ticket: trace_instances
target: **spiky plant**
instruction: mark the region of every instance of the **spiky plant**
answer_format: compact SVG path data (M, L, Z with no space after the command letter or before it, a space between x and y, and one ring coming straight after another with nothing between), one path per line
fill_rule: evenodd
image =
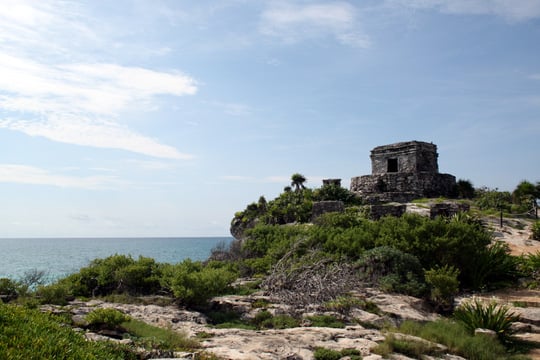
M480 328L494 330L501 341L507 341L511 333L511 327L512 323L518 320L519 316L512 312L508 307L500 305L494 302L485 303L478 299L474 299L473 301L465 302L458 307L454 313L454 317L459 321L463 323L466 328L470 333L474 333L475 329Z

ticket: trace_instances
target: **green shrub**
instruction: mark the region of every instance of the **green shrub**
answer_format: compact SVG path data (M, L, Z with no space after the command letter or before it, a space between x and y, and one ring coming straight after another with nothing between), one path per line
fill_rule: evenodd
M533 223L531 230L532 230L532 234L531 235L532 239L536 240L540 240L540 221L535 221L537 222Z
M519 259L518 266L520 270L525 277L529 277L532 281L528 285L529 288L537 288L540 283L540 251L535 252L537 253L522 255Z
M419 341L407 339L402 339L398 338L392 334L390 334L386 337L385 342L392 353L393 352L401 353L401 354L418 359L425 355L438 355L441 351L435 345L423 341Z
M471 265L469 274L471 287L476 290L481 289L492 289L507 286L515 282L521 274L518 269L519 263L519 258L510 255L508 245L502 241L497 241L491 245L483 248L476 252L476 257Z
M378 285L384 290L390 292L404 293L409 295L420 296L425 290L425 286L421 280L422 274L422 267L418 259L414 256L394 248L387 246L382 246L366 251L362 256L358 262L360 274L364 279Z
M273 317L273 316L269 311L265 310L264 310L257 313L252 321L255 326L260 327L262 323L267 322L267 324L270 324L269 319L270 321Z
M346 314L350 312L354 308L364 308L366 302L354 297L350 296L340 296L335 299L325 303L325 306L328 310L337 312L342 314Z
M184 304L188 306L206 305L206 301L212 297L222 294L229 290L232 282L237 278L237 274L229 269L222 267L217 263L205 266L200 262L194 262L188 259L180 263L173 265L169 265L163 269L164 276L161 280L164 287L170 289L175 296Z
M335 350L319 347L320 348L316 348L314 352L314 356L315 360L339 360L342 356L341 352Z
M60 282L54 284L39 286L36 291L36 296L42 304L47 304L66 305L70 299L74 298L73 297L71 288L65 283Z
M17 298L19 294L19 287L17 283L8 278L0 278L0 296L1 296L0 300L5 301L3 302L8 302Z
M342 321L331 315L313 315L315 316L310 316L306 318L310 321L311 321L311 326L316 327L339 328L344 328L346 324Z
M91 328L104 328L113 330L118 328L121 324L129 320L131 318L120 311L112 308L100 308L92 311L86 315L86 320Z
M275 329L283 329L292 328L300 326L300 321L295 318L291 316L287 315L275 315L271 320L270 326L268 327Z
M475 336L468 331L461 322L456 322L445 319L432 322L422 323L411 321L404 321L399 328L399 332L420 337L433 342L443 344L449 348L449 353L454 354L470 359L484 360L491 359L501 360L518 359L523 359L520 354L511 355L497 339L484 336ZM378 346L379 351L378 354L384 355L380 352L385 351L387 356L392 350L389 345Z
M89 360L101 359L120 360L133 360L137 358L135 354L129 351L127 347L107 342L89 342L79 333L74 332L71 328L59 322L53 316L19 306L5 305L0 305L0 358L17 360L28 359Z
M258 313L252 321L252 323L256 328L261 329L282 329L298 327L300 322L296 319L288 315L280 315L274 316L268 311L265 310Z
M426 283L431 287L430 300L436 304L440 308L444 310L449 310L453 308L454 296L459 292L459 282L458 280L459 270L452 266L444 265L444 266L426 270L424 274Z
M141 321L133 319L129 319L128 321L122 322L122 326L137 343L142 343L148 347L169 350L180 350L189 351L200 347L200 343L196 340L189 338L186 334L176 331L153 326Z
M464 324L465 328L472 334L474 333L475 329L480 328L493 330L501 340L508 340L508 338L511 333L511 324L519 319L519 317L513 313L505 306L500 306L493 302L486 304L476 298L474 301L466 302L460 305L454 312L454 317L459 321Z

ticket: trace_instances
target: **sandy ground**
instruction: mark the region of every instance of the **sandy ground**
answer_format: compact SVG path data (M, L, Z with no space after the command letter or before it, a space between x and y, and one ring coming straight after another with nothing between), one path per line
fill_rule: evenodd
M522 219L503 219L503 227L500 226L500 218L491 218L487 221L494 234L495 238L508 244L512 255L518 256L540 252L540 241L531 239L531 227L534 221ZM515 302L521 302L525 303L529 306L540 307L540 290L534 290L518 289L520 290L505 289L488 294L492 297L496 298L502 303L510 305ZM534 360L540 360L540 349L533 349L528 355ZM529 340L540 342L540 334L530 334L531 338Z
M518 255L535 253L540 251L540 241L534 240L531 239L531 228L534 220L524 219L503 219L503 228L500 227L500 219L496 218L489 218L487 221L494 234L495 239L503 241L509 245L512 255Z

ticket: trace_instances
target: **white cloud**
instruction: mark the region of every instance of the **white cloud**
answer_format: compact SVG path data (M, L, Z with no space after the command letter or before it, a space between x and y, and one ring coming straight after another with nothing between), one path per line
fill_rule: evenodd
M389 0L388 3L393 4L399 4L414 8L423 9L435 8L444 13L455 14L486 15L493 15L501 17L512 22L526 21L532 19L540 17L540 0Z
M197 91L194 79L179 73L159 72L141 68L125 67L113 64L85 64L49 65L41 64L34 61L3 54L0 54L0 67L2 71L0 78L0 107L10 112L10 116L0 120L0 127L20 131L32 136L41 136L56 141L87 146L122 149L151 156L176 159L190 159L191 155L181 153L173 147L161 144L156 140L137 133L115 121L117 114L131 104L147 100L156 95L167 94L179 96L193 94Z
M35 184L44 185L48 185L66 188L70 188L91 189L91 190L118 187L121 183L116 177L110 176L96 176L78 177L52 173L47 170L36 167L14 164L0 164L0 182L9 183Z
M275 3L265 10L262 14L260 29L263 34L280 38L286 42L293 43L303 40L331 36L344 45L366 48L371 45L370 40L368 36L359 31L357 21L357 15L354 7L347 3L342 2L326 3L303 5L295 5L281 2Z
M182 96L195 94L198 86L194 79L176 70L160 71L134 66L124 66L114 63L89 61L81 62L72 60L83 58L92 59L92 54L86 56L80 49L93 41L98 44L103 40L91 29L92 21L82 16L76 3L65 3L54 1L18 1L2 0L0 4L0 128L19 131L32 136L40 136L55 141L93 147L120 149L155 157L177 159L191 159L192 155L182 153L172 146L161 144L158 140L133 131L121 118L122 112L135 105L139 108L154 109L153 101L156 96L163 95ZM80 43L74 44L73 39L77 39ZM64 36L71 33L77 36Z

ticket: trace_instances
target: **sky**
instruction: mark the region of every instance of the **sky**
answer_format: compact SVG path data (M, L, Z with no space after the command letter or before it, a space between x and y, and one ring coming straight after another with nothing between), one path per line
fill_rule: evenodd
M440 171L471 181L474 186L512 191L521 180L540 181L538 147L540 136L540 0L374 0L338 1L232 0L138 1L0 0L0 237L228 236L231 217L264 194L268 201L279 194L297 171L307 177L307 187L318 188L323 178L340 178L347 188L351 177L371 174L370 150L376 146L411 140L434 142L438 147Z

